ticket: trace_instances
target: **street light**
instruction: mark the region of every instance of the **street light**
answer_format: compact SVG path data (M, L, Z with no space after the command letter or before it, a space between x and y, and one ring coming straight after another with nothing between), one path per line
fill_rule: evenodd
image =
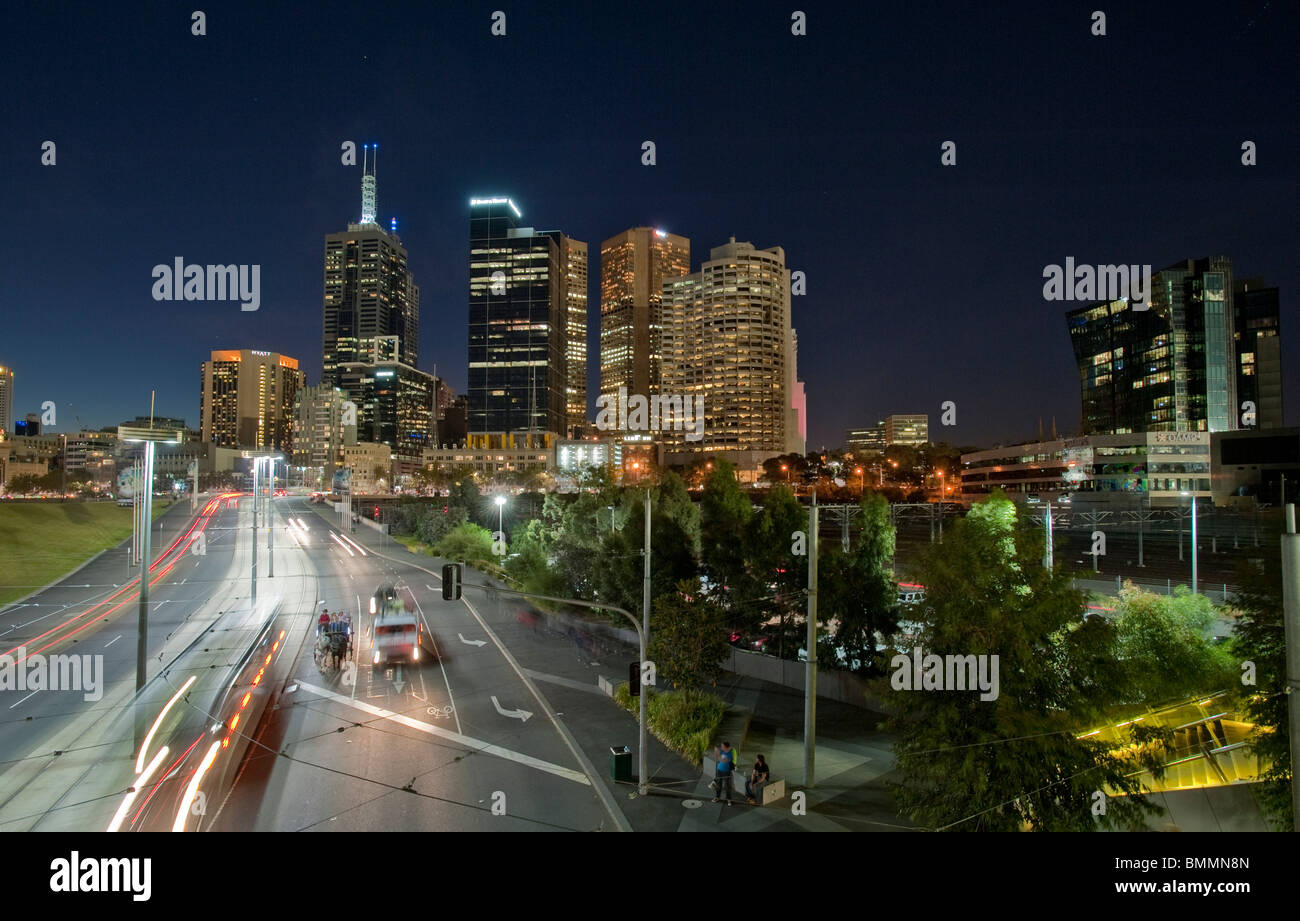
M142 689L146 681L147 639L149 595L149 582L151 559L152 486L156 443L179 444L182 438L182 431L118 426L118 439L123 442L139 442L144 444L143 471L142 483L137 486L137 493L142 496L143 506L140 522L142 554L141 567L138 624L136 690Z
M498 534L503 536L503 512L506 499L504 495L497 495L494 500L499 510L499 521Z
M854 471L860 475L860 493L865 493L865 479L864 470L862 467L858 467Z

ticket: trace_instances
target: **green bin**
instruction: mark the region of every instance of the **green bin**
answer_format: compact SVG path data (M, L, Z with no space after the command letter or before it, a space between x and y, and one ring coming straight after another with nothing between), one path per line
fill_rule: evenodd
M609 761L610 778L617 782L632 782L632 754L630 748L625 746L611 747Z

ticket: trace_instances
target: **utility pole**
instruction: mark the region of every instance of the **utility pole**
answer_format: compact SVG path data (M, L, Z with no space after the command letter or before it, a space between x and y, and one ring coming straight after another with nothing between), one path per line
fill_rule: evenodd
M266 514L268 533L268 578L274 578L274 534L275 530L273 516L274 484L275 457L271 457L268 462L270 475L268 481L268 498L266 510Z
M1283 600L1286 658L1286 684L1291 765L1300 765L1300 702L1297 690L1300 686L1300 536L1296 532L1295 505L1289 503L1285 508L1285 532L1281 537L1281 559L1283 574ZM1293 775L1292 788L1293 823L1300 830L1300 783Z
M642 668L644 669L650 626L651 590L651 499L648 485L645 492L644 513L644 548L643 591ZM647 726L648 712L647 708L648 688L643 684L639 690L639 717L642 735L639 748L638 783L638 792L642 797L648 793L648 758L644 735Z
M258 473L259 464L258 459L254 457L253 462L252 514L251 573L250 605L256 604L257 582L257 555L256 551L258 531L257 520L257 505L259 492Z
M1045 532L1045 542L1044 567L1050 571L1054 566L1053 530L1052 511L1050 501L1046 505L1044 518Z
M149 570L151 562L151 510L152 488L155 447L153 441L147 441L144 446L143 472L142 543L138 620L137 661L136 690L141 690L146 682L147 640L149 594Z
M1197 512L1197 497L1193 494L1191 498L1191 541L1192 563L1192 591L1194 595L1198 592L1198 537Z
M804 741L804 786L811 789L815 784L815 757L817 666L817 570L819 513L816 490L809 512L808 568L807 633L807 658L805 672Z

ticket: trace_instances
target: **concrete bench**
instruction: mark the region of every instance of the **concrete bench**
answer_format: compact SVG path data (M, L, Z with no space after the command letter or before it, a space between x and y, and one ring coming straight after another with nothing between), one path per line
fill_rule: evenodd
M758 801L758 805L764 806L777 801L785 797L785 786L783 778L782 779L771 780L761 789L761 800Z

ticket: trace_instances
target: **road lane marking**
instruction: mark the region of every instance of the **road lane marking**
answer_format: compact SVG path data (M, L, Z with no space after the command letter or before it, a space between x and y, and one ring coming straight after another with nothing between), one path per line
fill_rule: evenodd
M585 773L504 748L498 745L474 738L413 719L402 714L359 701L355 701L334 692L300 681L299 688L323 698L356 708L372 715L387 719L471 749L560 777L590 787L591 783Z
M456 722L457 731L461 732L462 728L459 718L458 710L454 703L454 698L441 653L438 647L437 640L412 589L408 583L405 588L413 599L425 628L429 632L430 641L433 645L440 669L448 692L449 704Z
M531 678L566 687L576 690L588 692L602 696L607 696L597 685L563 677L544 673L531 669L525 668L524 672Z
M122 634L120 634L103 647L107 648L117 641L117 640L121 638Z
M10 706L9 709L13 709L32 696L40 691L39 689L30 693L16 703Z

